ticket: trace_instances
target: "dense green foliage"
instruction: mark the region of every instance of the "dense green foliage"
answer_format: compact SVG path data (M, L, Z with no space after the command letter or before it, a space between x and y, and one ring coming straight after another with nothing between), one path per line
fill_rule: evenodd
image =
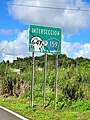
M90 80L90 59L86 59L81 57L79 58L73 59L69 58L65 55L59 55L58 70L58 102L62 102L63 101L68 102L72 102L70 101L86 98L84 99L89 99L90 89L90 84L89 86ZM23 59L17 58L17 60L14 60L13 63L9 63L9 61L0 63L0 80L2 84L2 94L8 93L8 81L11 80L12 82L13 92L16 92L17 90L18 97L21 92L21 86L22 88L24 84L25 85L24 87L26 92L24 94L28 97L31 95L27 96L26 93L27 95L29 90L31 86L30 87L32 76L32 59L30 56L29 58L25 58ZM40 56L42 57L36 57L35 60L35 71L34 90L34 99L42 99L43 82L44 76L44 70L43 72L44 66L44 56ZM54 86L55 78L55 55L48 55L47 73L46 90L46 99L48 102L52 102L54 98L54 90L55 84ZM16 68L21 69L21 74L12 73L11 68ZM19 89L19 93L18 91Z
M90 111L90 104L89 106L90 100L90 59L80 57L80 58L73 59L69 58L64 54L62 55L63 54L59 55L58 64L58 78L57 103L57 108L58 110L62 110L69 107L70 105L70 110L73 112L66 112L60 115L66 119L63 119L64 120L69 120L71 115L71 119L73 120L77 120L75 116L77 116L75 112L80 110L80 112L86 111ZM29 58L25 58L23 59L17 58L17 60L14 60L13 63L9 63L9 61L5 62L4 61L0 63L0 86L1 92L0 94L5 97L13 96L18 97L22 98L20 99L25 99L26 101L30 101L31 84L32 74L32 59L30 56ZM44 69L44 56L40 56L42 57L35 57L35 66L34 85L34 104L38 105L42 105L43 93ZM55 80L55 63L56 63L55 59L55 55L48 55L47 71L46 88L46 108L50 109L54 108L54 98ZM19 74L12 72L11 68L16 68L21 70L21 73ZM9 81L13 81L11 83L12 88L10 93L9 88ZM41 111L35 111L37 112L36 116L41 114ZM47 118L49 115L48 114L43 112L42 114L47 114ZM67 119L68 114L69 114L69 118ZM60 117L58 118L61 120L62 120ZM45 119L49 120L48 118Z

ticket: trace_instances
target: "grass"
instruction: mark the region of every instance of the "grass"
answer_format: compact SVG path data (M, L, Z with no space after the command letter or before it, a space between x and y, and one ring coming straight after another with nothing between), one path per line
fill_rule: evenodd
M86 110L86 112L90 111L90 101L86 100L79 100L75 102L74 102L72 106L70 108L75 111L81 112L85 112Z
M32 108L31 109L29 100L20 98L16 98L12 97L10 98L0 98L0 105L1 105L9 109L13 110L13 111L18 113L24 116L30 120L89 120L90 118L90 111L88 106L90 102L90 101L78 101L74 103L73 104L73 105L68 108L64 108L63 110L57 109L59 110L54 110L54 109L49 107L45 108L42 108L44 107L40 104L42 103L37 103L39 104L35 103L38 104ZM80 108L80 112L79 110ZM89 109L86 109L87 108Z

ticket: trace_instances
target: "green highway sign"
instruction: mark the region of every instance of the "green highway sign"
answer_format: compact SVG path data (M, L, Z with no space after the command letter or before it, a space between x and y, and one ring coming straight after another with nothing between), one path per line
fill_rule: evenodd
M61 52L61 35L62 37L61 33L61 29L60 28L56 28L43 26L30 25L29 36L29 51L32 52L36 52L47 53L56 54L60 54Z

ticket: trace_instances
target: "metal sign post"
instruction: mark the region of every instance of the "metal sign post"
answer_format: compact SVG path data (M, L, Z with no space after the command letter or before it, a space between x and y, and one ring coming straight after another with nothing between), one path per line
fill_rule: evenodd
M47 61L47 54L45 54L45 58L44 71L44 79L43 92L43 105L45 108L45 100L46 94L45 96L46 92L46 73Z
M31 88L31 107L33 107L33 95L34 83L34 52L32 52L32 75Z
M46 87L46 74L47 58L47 53L56 54L56 73L55 88L55 108L56 110L57 94L57 87L58 71L58 56L61 52L61 30L60 28L56 28L43 26L34 25L30 25L29 36L29 51L32 52L33 52L32 57L33 57L32 70L32 76L31 91L31 105L33 108L33 94L34 78L34 52L46 53L45 54L45 59L44 74L44 78L43 93L43 106L45 106L45 96L46 98L45 94L46 90L45 91Z
M56 109L57 97L57 86L58 74L58 55L56 55L56 71L55 78L56 76L55 83L55 104L54 102L55 106L55 110Z

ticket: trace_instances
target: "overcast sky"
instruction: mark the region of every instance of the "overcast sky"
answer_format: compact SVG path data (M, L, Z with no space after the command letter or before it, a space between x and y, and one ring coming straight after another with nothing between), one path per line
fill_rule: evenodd
M1 50L0 57L0 61L5 60L5 61L8 60L12 61L18 57L25 58L23 57L30 56L31 54L28 50L28 40L29 42L28 35L29 25L32 24L50 26L57 27L62 29L62 50L61 48L62 54L66 54L67 56L72 58L81 57L90 58L90 1L88 0L54 0L56 1L50 0L3 0L3 1L0 5L0 52ZM47 8L39 8L41 7L49 7ZM50 9L53 8L55 9Z

